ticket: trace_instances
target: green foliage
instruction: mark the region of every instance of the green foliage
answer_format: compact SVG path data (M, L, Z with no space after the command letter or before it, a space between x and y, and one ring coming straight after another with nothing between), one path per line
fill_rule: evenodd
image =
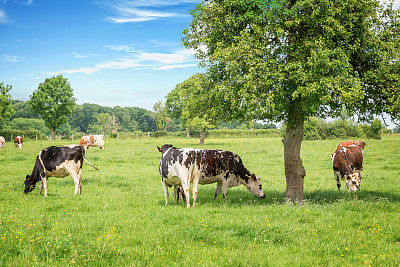
M50 128L53 137L54 139L54 131L67 122L73 112L75 105L75 99L73 96L73 91L67 80L60 75L58 77L46 78L44 82L39 84L38 88L30 97L29 103L33 112L41 115L47 127Z
M206 67L208 79L215 84L210 88L209 97L214 99L214 114L224 120L240 119L245 120L257 119L264 120L283 121L291 126L302 122L307 118L314 116L324 117L338 117L344 108L351 114L357 112L362 120L372 120L374 114L389 113L395 118L399 116L400 86L400 34L400 21L399 12L390 7L384 8L376 0L348 1L267 1L231 0L229 1L204 1L192 11L193 19L188 30L184 31L183 43L186 47L195 49L202 65Z
M41 119L41 115L32 113L31 106L30 106L28 101L24 101L14 100L12 102L14 111L15 111L9 118L10 121L14 119L15 118L20 118L37 119Z
M35 129L31 130L25 130L7 129L2 129L4 130L0 130L0 136L3 136L6 140L7 143L9 141L13 143L14 142L14 138L19 135L25 139L27 139L36 140L36 136L39 140L46 139L46 136L42 133L39 131Z
M155 121L156 121L157 131L166 131L167 124L170 119L169 119L166 108L165 107L163 102L161 101L157 101L153 106L153 111L152 115Z
M381 121L377 119L370 125L366 124L360 124L352 122L347 121L343 119L338 119L332 122L326 122L323 120L311 117L307 120L304 125L304 140L314 140L337 139L360 138L381 139L381 132L383 127Z
M129 140L106 140L106 151L91 148L86 153L86 158L101 169L97 171L83 162L83 176L82 195L75 196L73 179L69 176L62 178L48 178L49 197L38 196L38 187L28 195L23 195L25 176L31 173L38 151L51 145L68 145L71 141L26 141L22 150L18 150L6 143L6 147L0 150L2 165L0 169L0 261L2 266L227 266L397 266L400 235L400 186L398 179L400 164L397 154L400 143L399 136L385 137L381 140L367 140L370 145L364 149L364 167L361 191L353 193L337 192L336 185L329 156L336 148L339 140L323 141L303 141L303 162L308 170L305 182L305 199L303 205L292 205L285 202L285 177L281 138L209 138L206 148L230 150L237 153L250 171L261 177L266 198L258 200L250 194L244 186L229 188L227 199L223 200L221 196L214 200L215 185L199 185L196 208L187 209L183 203L164 206L164 194L160 181L158 166L161 156L156 147L169 142L178 147L197 147L197 140L182 138L161 138L135 141ZM172 189L169 189L171 202Z
M177 119L181 119L183 126L205 131L206 129L215 127L217 123L217 118L212 113L208 112L213 104L213 100L209 96L208 92L209 88L209 84L205 79L203 74L195 74L183 82L176 85L175 89L168 94L166 98L166 107L170 116Z
M399 124L394 128L393 132L396 133L400 133L400 124Z
M14 111L13 110L12 102L10 93L9 93L12 88L13 87L9 85L5 85L5 87L3 82L1 82L0 85L0 127L1 129L4 119L12 115Z
M368 138L377 139L381 139L381 131L383 126L382 125L381 121L377 119L375 119L374 122L372 122L370 127L366 130L366 134Z
M49 130L45 125L44 121L40 119L19 118L15 118L4 128L9 129L17 129L22 131L31 130L36 130L42 134L43 135L47 135L49 132Z

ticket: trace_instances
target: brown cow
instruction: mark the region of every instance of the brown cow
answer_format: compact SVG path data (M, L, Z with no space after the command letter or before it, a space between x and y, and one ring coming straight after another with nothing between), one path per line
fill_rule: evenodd
M363 150L359 146L355 145L340 148L334 156L333 161L333 165L334 175L337 183L338 191L340 191L340 177L343 181L345 178L348 191L356 191L360 189L361 178L362 174L363 166Z
M5 138L2 136L0 136L0 148L3 148L5 143Z
M21 136L17 136L14 141L15 147L19 147L17 148L22 149L23 140Z
M364 148L366 145L367 144L363 141L359 140L356 141L352 140L347 140L349 141L344 141L340 143L339 144L337 148L333 154L331 154L331 158L332 162L335 155L340 148L352 145L354 145L358 146L362 149L360 150L364 150Z
M90 146L97 146L101 148L103 150L105 150L104 143L104 135L88 135L82 137L79 144L81 146L86 150L87 148L88 150Z

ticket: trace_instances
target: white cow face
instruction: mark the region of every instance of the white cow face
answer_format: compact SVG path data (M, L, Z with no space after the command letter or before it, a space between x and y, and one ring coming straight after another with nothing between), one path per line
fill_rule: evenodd
M246 186L250 192L252 194L256 197L260 198L264 198L265 196L265 195L262 189L262 185L259 177L257 177L253 174L252 174L249 180L249 182Z
M358 173L354 173L349 175L346 177L346 184L348 189L352 191L358 191L360 188L360 174Z

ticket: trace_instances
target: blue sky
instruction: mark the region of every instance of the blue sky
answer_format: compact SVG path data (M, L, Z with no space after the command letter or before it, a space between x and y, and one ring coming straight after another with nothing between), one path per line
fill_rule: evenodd
M156 101L165 100L165 96L179 83L196 73L201 71L192 51L187 50L181 43L182 31L188 27L192 18L189 13L200 0L148 0L144 1L112 0L72 0L68 1L50 0L0 0L0 81L13 86L11 93L13 99L28 100L33 91L47 78L61 74L69 80L78 104L93 103L111 107L118 106L142 107L151 110Z
M78 104L93 103L105 106L140 107L150 110L158 100L165 101L165 97L176 85L198 72L202 72L192 51L187 50L181 43L182 31L189 26L192 18L189 12L202 0L71 0L67 1L55 0L0 0L0 81L12 86L11 94L14 99L26 101L44 79L62 74L70 83ZM395 0L394 7L399 8L400 0ZM395 126L387 119L390 129Z

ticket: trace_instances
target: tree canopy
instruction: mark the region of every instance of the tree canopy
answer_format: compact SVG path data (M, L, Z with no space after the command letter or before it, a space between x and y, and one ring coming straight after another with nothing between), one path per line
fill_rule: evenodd
M33 112L41 115L46 125L50 129L53 139L54 137L54 131L62 125L65 124L73 112L76 100L73 96L73 90L66 78L60 75L58 77L46 78L44 82L39 84L38 88L30 97L29 103Z
M360 120L372 120L375 114L388 113L395 119L399 119L400 97L400 35L399 10L393 10L392 5L383 6L376 0L343 1L297 0L206 0L192 11L193 19L189 28L185 30L183 41L186 47L195 49L202 65L207 69L207 79L213 83L208 93L214 100L215 104L210 112L224 120L242 119L246 120L257 119L261 120L282 121L287 125L284 142L286 185L286 198L295 201L303 201L303 180L305 173L300 156L304 121L311 116L324 118L328 116L337 117L344 109L351 114L356 114Z
M205 132L207 128L213 128L217 125L218 117L208 112L213 104L213 100L208 93L208 86L210 85L205 78L203 74L195 74L183 82L176 85L175 89L168 94L166 98L166 107L172 117L177 119L181 119L184 127L192 127L201 131L201 135L200 144L204 144Z

